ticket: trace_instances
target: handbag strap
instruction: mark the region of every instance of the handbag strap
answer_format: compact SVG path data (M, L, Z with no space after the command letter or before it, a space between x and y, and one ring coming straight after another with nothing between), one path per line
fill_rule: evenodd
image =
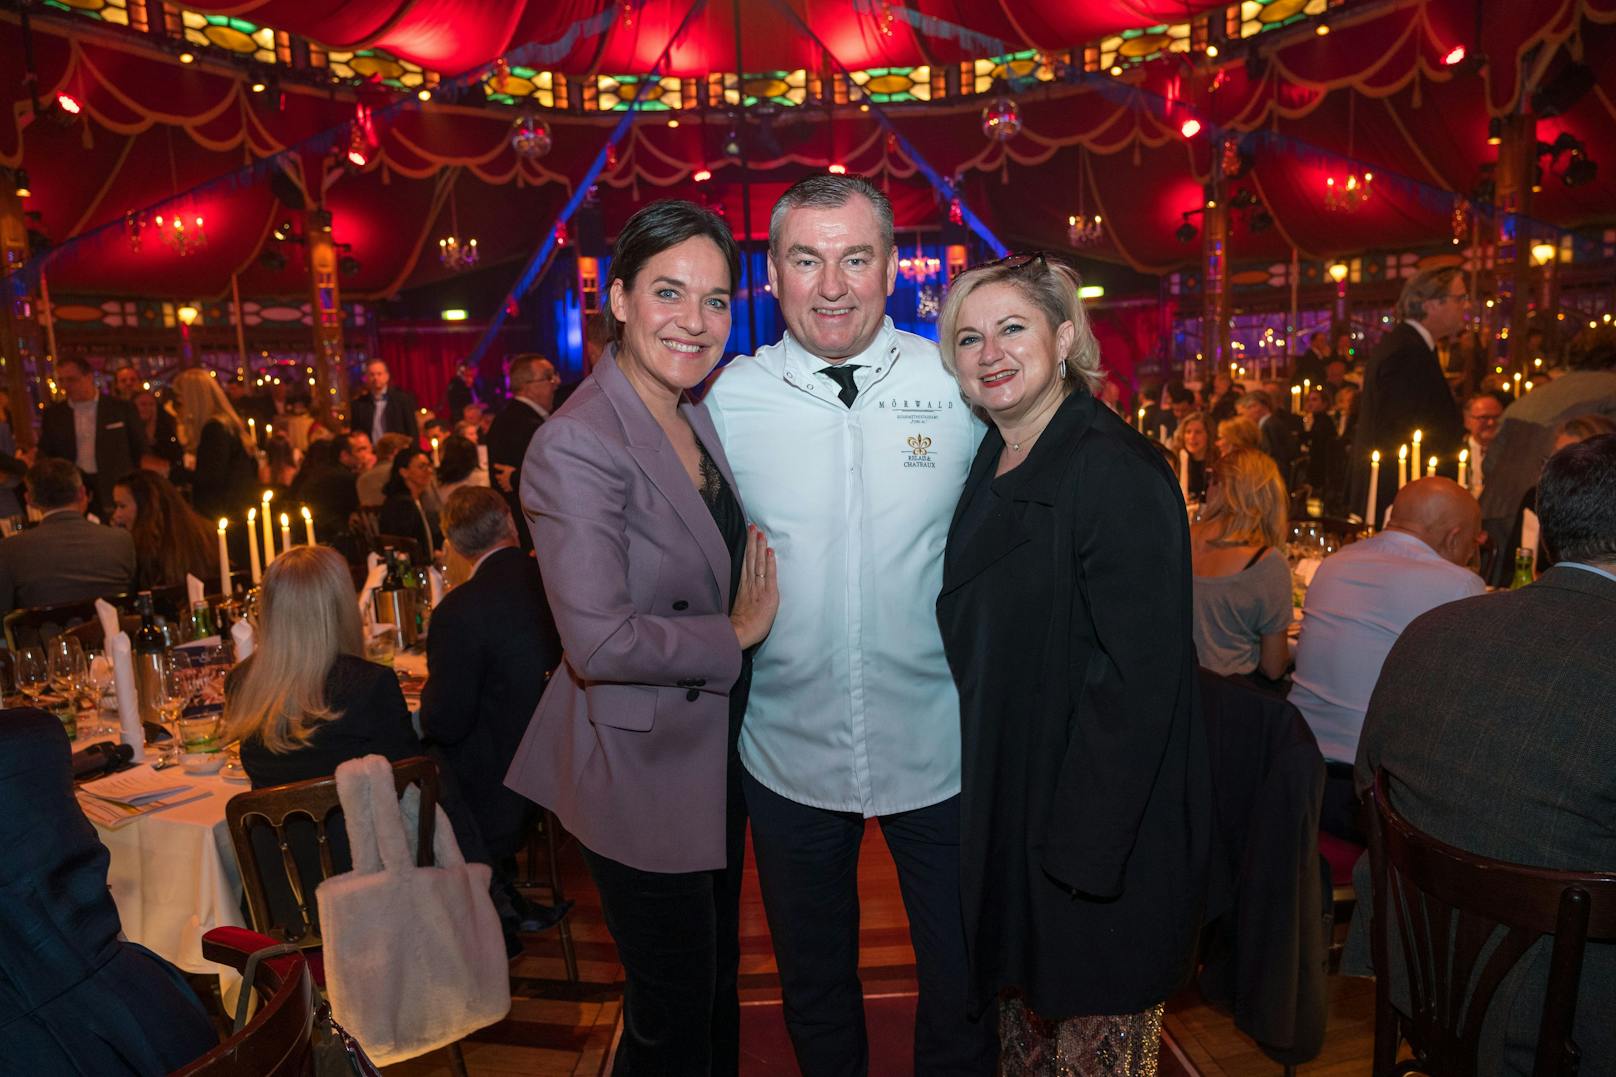
M374 755L364 758L372 805L375 841L384 870L391 872L405 872L415 867L415 860L410 851L391 765L384 756Z
M374 816L374 800L370 792L369 761L380 757L362 757L342 762L336 769L334 775L349 842L353 872L357 874L374 874L383 870L383 863L378 849Z

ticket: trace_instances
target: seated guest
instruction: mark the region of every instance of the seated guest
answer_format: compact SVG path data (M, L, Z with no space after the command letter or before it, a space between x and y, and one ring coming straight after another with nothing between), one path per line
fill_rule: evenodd
M1316 493L1321 494L1336 480L1344 487L1345 473L1332 466L1336 458L1338 438L1335 427L1328 413L1329 404L1325 392L1319 389L1311 389L1304 403L1299 436L1303 457L1303 477Z
M135 588L140 590L183 585L188 573L213 586L218 579L219 564L216 529L198 515L168 481L155 473L141 470L122 477L115 483L113 525L128 532L134 540L136 559Z
M477 824L494 870L494 884L521 921L546 920L515 888L515 860L538 810L532 802L505 786L503 781L554 667L560 662L561 646L544 592L537 563L519 549L514 522L502 495L484 486L464 486L446 498L441 524L449 550L464 563L469 573L433 610L433 630L428 637L429 677L422 696L420 717L423 736L438 748Z
M277 491L278 496L286 495L299 471L291 441L287 436L277 431L264 442L264 461L259 470L259 484Z
M136 545L128 532L90 522L84 515L90 500L79 471L71 461L48 457L39 460L27 473L28 500L41 515L39 524L0 542L0 614L19 608L51 606L125 593L133 588L137 569Z
M1548 459L1539 479L1538 513L1556 564L1531 586L1443 605L1413 621L1391 649L1368 706L1355 764L1359 794L1371 788L1377 767L1386 768L1391 804L1417 828L1469 853L1552 870L1609 872L1616 863L1616 667L1610 656L1616 613L1616 435L1602 435L1561 450ZM1541 939L1504 981L1482 1022L1480 1076L1531 1074L1549 962L1549 940ZM1582 1075L1614 1073L1616 1065L1616 943L1598 942L1586 946L1571 1036L1582 1054ZM1393 1003L1407 1012L1406 977L1396 956L1388 976Z
M1218 422L1215 448L1220 456L1238 449L1251 449L1260 451L1261 435L1255 423L1242 418L1232 418Z
M1235 416L1237 403L1240 393L1229 374L1219 370L1212 375L1212 388L1207 402L1212 420L1220 423Z
M412 444L412 440L405 434L390 433L384 435L374 446L375 463L361 472L357 480L357 490L360 506L380 508L387 498L383 491L392 472L392 462L398 451Z
M1194 634L1200 665L1218 674L1247 676L1260 686L1273 688L1290 665L1286 631L1292 619L1291 573L1282 549L1287 537L1287 500L1285 486L1272 459L1257 450L1239 449L1217 458L1199 520L1191 526Z
M1209 421L1204 412L1192 411L1182 416L1168 446L1175 470L1179 467L1180 453L1188 453L1188 492L1190 501L1205 502L1210 465L1217 459L1217 450L1210 435ZM1179 476L1182 484L1184 476Z
M1467 484L1471 494L1479 500L1483 494L1487 454L1496 439L1505 407L1505 401L1500 393L1478 393L1466 401L1462 415L1466 433L1464 448L1468 450Z
M1292 479L1291 468L1298 455L1297 439L1290 425L1288 418L1275 413L1272 399L1266 391L1255 390L1242 395L1236 405L1240 417L1256 425L1259 435L1259 448L1273 459L1278 467L1280 476L1288 485Z
M133 403L140 420L141 428L145 438L147 458L154 457L162 461L170 468L183 465L184 449L179 440L178 429L173 415L160 405L155 394L148 390L140 390L133 398Z
M400 450L394 457L390 479L384 490L386 497L378 519L378 527L381 534L408 537L417 541L420 557L430 560L442 544L436 514L422 503L434 487L434 472L429 454L412 446Z
M440 505L446 505L449 497L458 489L468 486L486 487L490 486L488 472L481 466L477 446L474 442L459 436L452 436L440 445L439 462L436 474L437 495Z
M317 528L323 531L347 531L352 514L360 508L357 487L358 476L369 467L374 458L368 435L360 431L352 431L335 438L313 443L305 456L303 466L293 484L291 492L294 498L309 505Z
M247 428L215 380L199 367L181 371L173 383L184 447L195 457L195 469L192 475L192 501L198 512L211 519L236 514L258 500L256 450Z
M1328 399L1334 400L1340 389L1350 384L1347 380L1348 374L1348 364L1343 358L1332 358L1326 363L1324 380L1319 386L1327 395Z
M1334 395L1331 416L1334 421L1338 437L1347 443L1351 442L1355 430L1356 408L1359 389L1355 386L1349 383L1336 388Z
M1533 550L1535 570L1539 574L1550 566L1549 552L1542 541L1541 528L1534 543L1527 542L1525 524L1528 513L1535 513L1539 488L1534 485L1523 497L1507 542L1499 557L1503 563L1513 566L1513 558L1520 548L1529 548ZM1604 434L1616 433L1616 421L1599 414L1586 414L1560 424L1556 429L1552 449L1555 453L1567 447Z
M0 711L0 845L6 850L0 888L0 1074L82 1074L100 1077L140 1077L177 1071L217 1045L218 1040L204 1008L179 971L140 945L123 940L119 913L108 888L108 853L74 798L69 741L55 716L29 708Z
M1329 767L1320 826L1327 832L1359 844L1366 843L1357 819L1351 771L1370 695L1388 651L1413 618L1442 604L1485 593L1481 578L1468 567L1475 559L1481 531L1479 505L1461 486L1444 476L1414 480L1397 493L1386 531L1348 546L1324 560L1308 588L1289 699L1307 719Z
M469 441L475 446L480 446L482 434L479 422L467 419L457 423L454 428L454 436L463 438ZM478 408L478 405L472 405L473 408Z

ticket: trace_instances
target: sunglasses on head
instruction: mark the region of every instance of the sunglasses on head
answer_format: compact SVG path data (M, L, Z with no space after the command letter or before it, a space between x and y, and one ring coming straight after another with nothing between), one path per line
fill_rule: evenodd
M999 259L980 263L969 267L971 271L981 269L1002 268L1012 270L1020 269L1035 263L1043 265L1047 264L1046 252L1041 251L1013 253Z

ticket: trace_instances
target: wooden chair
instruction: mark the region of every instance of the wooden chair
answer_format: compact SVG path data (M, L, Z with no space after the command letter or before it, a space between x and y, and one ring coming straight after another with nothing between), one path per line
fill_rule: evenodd
M256 1015L211 1051L177 1071L170 1077L306 1077L314 1072L312 1048L316 997L308 963L300 953L262 959L253 966L250 987L260 995ZM274 939L238 928L218 928L204 934L202 952L207 959L246 972L254 953L276 946Z
M322 945L315 903L315 885L336 873L328 834L332 815L341 809L335 777L330 777L238 793L226 803L226 820L241 872L252 928L276 942L291 943L304 950L315 951ZM400 795L412 784L420 788L420 809L416 833L417 866L431 866L439 782L437 764L424 756L393 763L395 786ZM281 862L275 867L287 883L301 919L298 923L280 922L269 901L265 865L260 860L261 847L253 839L254 829L268 827ZM292 824L304 821L311 824L318 857L318 879L306 880L296 853L300 828ZM464 1059L459 1043L449 1045L452 1069L458 1077L465 1077ZM315 983L324 986L323 962L311 953Z
M1423 834L1392 808L1384 769L1376 774L1370 846L1375 891L1371 935L1376 976L1376 1016L1373 1067L1374 1077L1395 1077L1417 1071L1439 1077L1476 1073L1481 1029L1500 982L1542 938L1552 937L1552 950L1532 1077L1575 1073L1579 1052L1571 1036L1586 941L1616 940L1616 874L1580 873L1531 868L1468 853ZM1400 964L1408 990L1410 1015L1397 1011L1391 1003L1389 926L1394 916L1400 940ZM1415 1057L1399 1064L1396 1059L1399 1042L1407 1040Z
M75 636L85 650L104 650L105 644L104 630L99 618L93 618L68 628L64 629L62 634ZM133 639L141 624L140 617L120 614L119 619L121 629Z
M7 648L14 652L25 646L41 645L70 628L98 620L93 599L86 601L12 610L4 616L3 629ZM127 596L115 595L105 599L119 608Z
M543 809L528 835L527 846L526 873L519 885L524 889L541 888L548 889L551 905L561 905L565 899L559 864L559 853L563 833L557 818L549 809ZM557 926L558 935L561 943L567 983L576 984L581 980L568 915L564 915ZM538 874L539 846L542 841L545 849L546 878L541 885Z

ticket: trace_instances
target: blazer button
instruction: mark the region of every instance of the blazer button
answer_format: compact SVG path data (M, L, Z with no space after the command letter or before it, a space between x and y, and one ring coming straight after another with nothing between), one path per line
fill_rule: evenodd
M676 611L683 611L689 608L689 602L685 600L677 600L672 604L672 608Z
M700 692L692 687L686 694L687 701L694 702L700 698Z

